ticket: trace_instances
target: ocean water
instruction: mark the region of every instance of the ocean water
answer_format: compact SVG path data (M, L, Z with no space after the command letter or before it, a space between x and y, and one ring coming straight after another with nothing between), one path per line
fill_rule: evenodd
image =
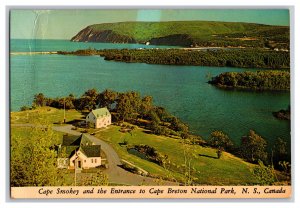
M149 95L153 96L155 104L162 106L188 124L192 132L207 138L213 130L221 130L228 134L233 141L238 144L242 136L247 134L251 128L268 141L270 147L277 137L285 138L290 144L290 122L278 120L272 116L272 112L287 108L290 103L290 92L256 92L219 89L207 83L207 74L214 76L226 71L245 71L250 69L223 67L179 66L155 65L140 63L126 63L110 61L106 61L100 56L74 56L52 55L10 55L10 95L11 111L18 111L22 105L31 105L34 95L41 92L50 97L66 96L71 93L79 96L88 89L95 88L99 91L110 89L123 92L131 90L138 91L143 95ZM134 48L145 47L141 45L96 43L75 43L64 40L11 40L11 52L40 51L51 51L64 50L69 51L91 47L99 48L124 48L129 47ZM36 42L29 48L30 42Z

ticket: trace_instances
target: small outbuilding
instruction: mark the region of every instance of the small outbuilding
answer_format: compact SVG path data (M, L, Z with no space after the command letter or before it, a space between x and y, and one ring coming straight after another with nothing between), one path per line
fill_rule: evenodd
M111 125L111 115L109 111L106 107L102 108L101 108L93 110L87 115L86 120L87 125L91 126L94 128L99 128L106 127L110 125Z

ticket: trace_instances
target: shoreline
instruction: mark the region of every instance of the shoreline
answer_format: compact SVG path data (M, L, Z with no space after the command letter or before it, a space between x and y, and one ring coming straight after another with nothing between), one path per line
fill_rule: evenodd
M187 47L169 48L158 48L152 47L154 48L131 48L134 49L140 50L155 49L169 49L167 50L173 49L190 50L201 50L218 49L244 49L247 47L190 47L192 48ZM36 51L38 52L32 51L34 52L10 52L10 55L28 55L45 54L58 54L58 51ZM73 52L77 52L75 51L62 51L68 54L70 54ZM86 49L78 49L81 50L88 50ZM102 50L104 49L99 49ZM117 48L116 50L118 50ZM120 48L119 50L121 50Z
M10 55L36 55L40 54L44 55L53 54L57 54L57 51L42 51L40 52L10 52Z

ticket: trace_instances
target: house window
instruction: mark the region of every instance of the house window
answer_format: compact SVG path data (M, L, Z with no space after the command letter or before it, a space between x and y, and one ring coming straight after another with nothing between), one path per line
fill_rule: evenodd
M91 159L91 163L93 163L93 159Z
M84 163L86 163L86 160L84 160Z
M97 163L97 159L95 159L95 163Z

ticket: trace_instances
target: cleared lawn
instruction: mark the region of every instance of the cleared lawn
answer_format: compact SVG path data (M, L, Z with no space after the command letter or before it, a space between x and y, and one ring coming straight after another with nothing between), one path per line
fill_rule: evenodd
M47 121L47 123L52 123L56 124L63 123L64 115L64 110L62 109L58 109L50 107L42 107L32 110L23 111L15 112L11 112L11 124L19 124L30 123L30 121L36 118L38 118L42 120ZM84 118L85 118L81 113L75 110L66 110L66 122L77 120L75 119L80 120Z
M30 135L32 127L11 127L11 143L12 143L14 139L21 139L26 140ZM59 144L64 133L60 132L54 131L53 144Z
M131 132L132 134L119 132L120 128L119 126L112 126L102 131L98 132L95 136L104 140L111 144L117 152L121 158L126 160L144 169L153 175L164 177L175 178L180 181L182 181L184 169L184 150L192 159L191 166L193 170L194 181L199 184L216 185L246 185L257 184L256 180L251 173L250 170L254 165L246 162L228 153L224 152L220 159L216 158L217 154L215 149L203 147L196 145L183 145L180 139L176 139L144 133L142 128L137 128ZM158 165L127 152L126 146L121 145L125 139L128 143L128 145L137 145L144 144L155 148L159 153L167 155L171 165L170 171L169 171Z

